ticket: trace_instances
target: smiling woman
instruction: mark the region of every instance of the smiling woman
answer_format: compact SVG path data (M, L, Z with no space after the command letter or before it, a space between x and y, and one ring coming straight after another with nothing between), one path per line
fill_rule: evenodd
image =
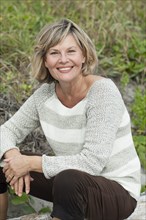
M45 65L48 69L50 73L53 78L60 82L68 82L66 83L73 82L77 82L80 77L80 74L82 74L82 65L83 65L85 61L85 57L84 57L81 49L74 38L70 33L69 35L58 44L55 46L50 48L46 54Z
M41 199L53 202L53 210L51 214L53 220L57 219L66 220L82 220L86 218L90 220L104 219L109 220L119 220L126 219L134 211L140 192L140 163L134 147L131 133L130 118L120 93L115 84L109 79L94 75L97 65L97 60L96 51L92 42L86 33L75 23L67 19L64 19L54 24L48 25L39 33L32 62L32 74L43 84L28 99L22 106L14 116L1 126L0 158L4 163L4 167L0 169L0 209L4 210L0 218L5 219L7 206L6 198L7 184L13 187L17 195L21 196L23 191ZM29 133L40 125L50 146L54 152L54 156L42 155L23 155L18 149L17 144L21 142Z
M85 75L89 74L93 74L96 70L97 64L97 56L95 48L91 40L85 32L77 25L73 22L69 22L69 20L65 19L58 22L57 23L50 25L46 25L38 35L37 42L35 49L35 51L32 62L32 75L42 82L46 81L49 82L49 80L55 80L51 77L49 78L50 74L48 69L44 69L44 59L48 53L48 52L52 51L52 55L56 57L57 55L57 58L60 54L60 53L59 47L66 37L68 38L70 34L70 38L72 38L72 40L74 45L69 44L72 42L64 42L66 47L67 51L66 51L68 55L73 55L76 51L75 49L81 50L80 52L82 53L84 57L86 62L83 63L82 68L82 73ZM63 60L66 57L62 56ZM55 47L58 45L58 48ZM66 55L64 54L61 53L62 55Z

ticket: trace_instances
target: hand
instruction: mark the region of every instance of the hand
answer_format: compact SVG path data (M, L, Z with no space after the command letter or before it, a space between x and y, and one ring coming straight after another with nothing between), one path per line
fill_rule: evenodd
M16 195L21 196L22 196L23 190L25 185L25 191L27 195L30 191L30 181L33 181L33 177L32 179L29 173L25 175L24 176L19 178L14 184L15 185L11 185L10 183L12 189L14 189Z
M5 160L6 159L14 156L21 155L20 151L18 150L20 149L13 148L7 151L6 152L4 155Z
M5 164L3 169L3 173L4 172L6 177L6 181L11 183L12 186L18 179L19 178L27 174L30 170L29 161L28 163L27 156L23 155L19 154L21 155L19 155L6 159L4 159Z

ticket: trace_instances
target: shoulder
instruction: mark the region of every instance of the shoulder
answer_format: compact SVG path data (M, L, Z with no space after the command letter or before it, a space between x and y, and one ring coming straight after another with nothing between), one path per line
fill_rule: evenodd
M103 102L107 102L108 103L112 101L112 102L116 102L122 104L123 104L123 100L120 92L118 88L114 82L111 79L107 78L100 78L99 80L95 80L91 86L89 91L87 95L88 101L89 103L102 104Z
M35 89L37 90L33 93L36 95L43 94L48 94L48 92L52 92L54 90L55 86L55 84L54 83L48 84L49 83L44 83L40 85L38 89Z
M49 83L45 83L43 84L34 92L33 96L34 100L37 105L39 104L39 105L44 102L54 94L55 89L55 85L54 83L48 84Z
M101 78L99 79L94 81L90 88L89 92L90 96L92 94L98 95L103 94L101 95L106 94L112 93L111 94L113 93L114 95L115 93L119 95L120 96L121 96L120 92L117 86L116 85L111 79L107 78Z

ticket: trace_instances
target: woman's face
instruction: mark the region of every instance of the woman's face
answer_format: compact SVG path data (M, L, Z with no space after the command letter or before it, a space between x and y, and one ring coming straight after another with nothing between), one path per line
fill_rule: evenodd
M82 72L81 67L82 69L82 65L85 61L85 57L83 55L82 50L81 50L73 36L70 33L67 37L58 44L55 46L50 48L46 54L45 65L48 69L53 78L59 81L60 82L70 82L74 80L75 79L77 79Z

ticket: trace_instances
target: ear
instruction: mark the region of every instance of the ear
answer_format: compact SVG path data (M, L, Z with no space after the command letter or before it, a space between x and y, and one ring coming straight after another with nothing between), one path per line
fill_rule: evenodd
M85 63L86 58L84 56L82 62L83 63Z
M44 63L46 68L48 68L47 62L45 61Z

